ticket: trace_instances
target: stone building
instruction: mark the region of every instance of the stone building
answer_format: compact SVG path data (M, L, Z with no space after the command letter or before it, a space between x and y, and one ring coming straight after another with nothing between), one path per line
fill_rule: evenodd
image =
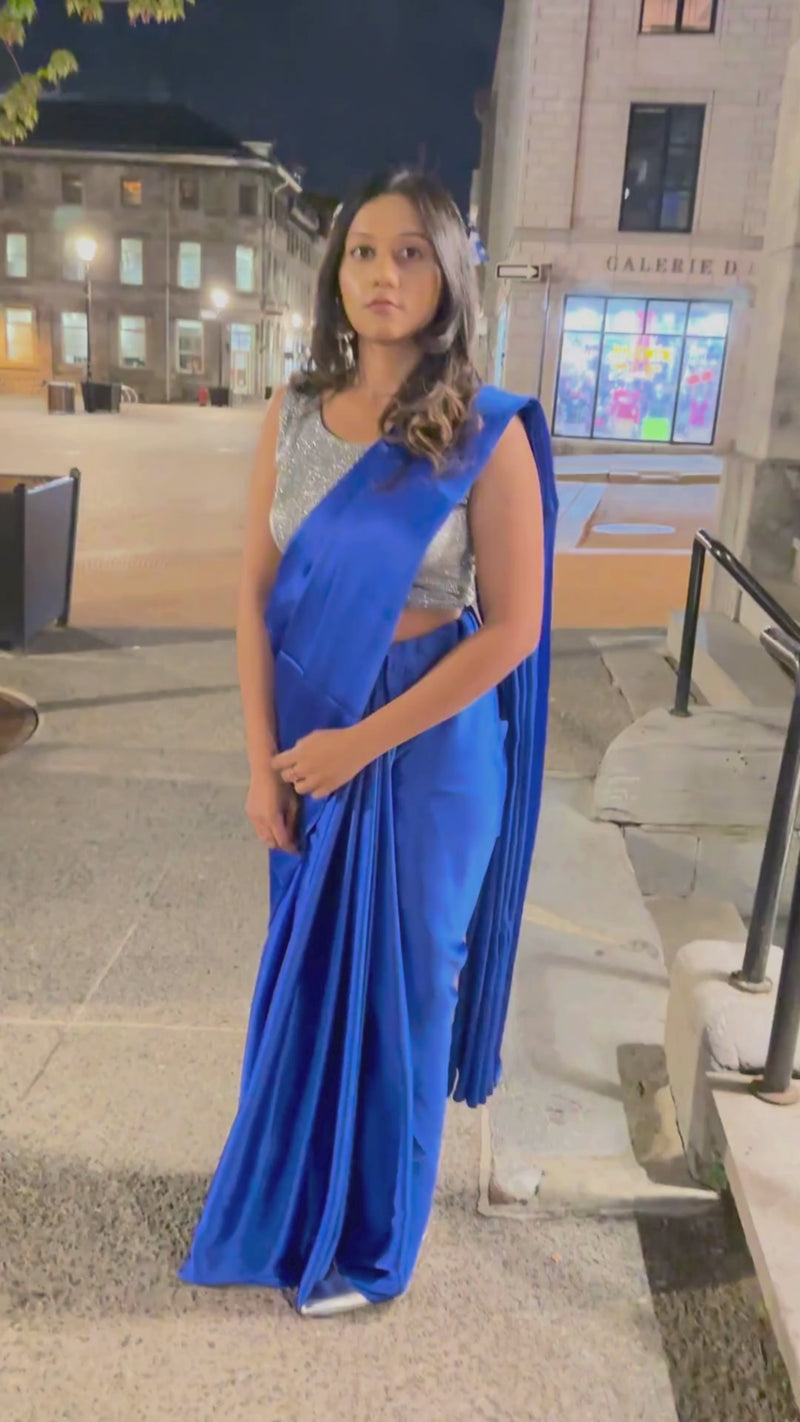
M485 273L488 374L504 385L540 394L561 450L674 445L729 451L735 442L753 326L753 306L765 233L778 122L795 0L521 0L507 0L493 87L480 106L484 140L477 189L480 228L490 261ZM522 270L510 279L498 279L497 267L509 263Z
M282 382L302 359L308 342L322 242L320 216L303 198L300 177L277 162L270 144L240 143L222 129L171 103L96 103L59 100L44 103L35 137L20 147L0 148L0 392L34 393L50 378L82 379L87 355L86 267L76 247L82 237L97 243L91 267L91 342L94 378L122 381L148 401L194 400L203 386L229 383L237 397L254 397Z

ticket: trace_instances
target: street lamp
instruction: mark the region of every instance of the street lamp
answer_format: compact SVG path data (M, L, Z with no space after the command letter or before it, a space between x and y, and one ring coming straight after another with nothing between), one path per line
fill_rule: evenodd
M229 303L229 294L224 288L217 287L211 291L211 302L217 313L219 329L219 375L218 386L221 390L223 386L223 348L224 350L222 320L223 314Z
M92 383L92 344L91 339L92 319L92 298L91 265L95 258L97 250L97 242L90 236L82 236L77 239L76 249L79 259L84 265L84 284L86 315L87 349L86 354L86 375L87 385Z

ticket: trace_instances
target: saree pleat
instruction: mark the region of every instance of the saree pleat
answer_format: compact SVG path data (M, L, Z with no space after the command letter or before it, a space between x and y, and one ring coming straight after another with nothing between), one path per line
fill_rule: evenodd
M432 1199L447 1086L447 1062L465 935L500 823L505 784L502 731L495 693L400 752L384 756L330 802L315 824L302 862L278 855L277 878L286 875L283 895L276 903L254 994L238 1111L182 1276L187 1282L254 1284L297 1287L299 1304L334 1263L375 1300L403 1292L415 1262ZM394 649L371 704L376 707L414 681L475 625L468 615L461 623ZM428 797L430 822L417 824L418 808Z
M413 1270L433 1197L447 1093L477 1105L494 1089L541 792L548 685L550 594L556 502L547 431L539 406L488 388L478 397L482 426L448 476L434 479L428 467L380 441L311 513L284 554L266 619L275 660L275 700L280 744L287 747L312 729L348 725L399 695L481 624L473 611L427 637L392 644L392 635L422 554L454 504L466 495L511 417L521 415L538 463L545 519L545 617L540 650L490 695L374 763L332 798L302 801L300 856L271 856L271 919L251 1009L238 1109L181 1276L188 1283L292 1287L301 1305L333 1266L375 1301L403 1292Z
M501 1072L501 1046L541 800L548 712L553 563L557 509L557 497L549 434L541 407L532 400L517 411L525 427L534 454L539 475L544 519L544 604L542 630L538 648L499 688L501 713L509 728L506 744L509 780L502 829L469 931L467 963L461 977L450 1064L449 1085L454 1098L474 1107L486 1102L498 1083ZM503 408L504 392L490 391L486 400Z

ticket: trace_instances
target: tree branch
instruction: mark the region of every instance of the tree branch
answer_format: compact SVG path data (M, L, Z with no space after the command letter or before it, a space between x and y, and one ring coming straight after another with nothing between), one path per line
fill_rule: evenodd
M0 43L9 54L18 76L10 86L0 93L0 142L13 144L23 140L36 128L39 115L39 102L45 89L54 88L77 71L78 65L74 55L65 50L55 51L45 66L32 73L24 72L15 53L26 41L28 27L38 16L38 0L0 0ZM63 0L67 15L85 24L95 24L103 21L105 4L125 4L130 23L174 23L185 19L187 8L195 6L196 0Z

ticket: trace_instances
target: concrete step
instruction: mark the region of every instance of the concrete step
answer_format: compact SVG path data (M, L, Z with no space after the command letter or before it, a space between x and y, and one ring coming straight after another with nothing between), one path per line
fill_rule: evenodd
M653 709L671 706L674 701L676 680L674 671L667 660L667 649L663 633L620 633L592 634L590 642L600 651L603 663L611 679L612 685L620 691L635 719Z
M766 828L771 810L786 727L786 712L759 708L748 712L699 707L686 719L675 718L663 710L652 711L621 733L606 752L594 788L594 814L598 819L622 825L626 846L642 893L683 898L696 894L733 903L740 914L749 917L762 858ZM796 833L781 892L781 912L787 912L799 847Z
M678 955L672 976L666 1037L666 1052L681 1132L697 1177L728 1179L775 1333L796 1397L800 1397L800 1316L797 1305L800 1288L800 1189L797 1166L800 1155L800 1116L797 1104L784 1109L757 1099L750 1090L751 1079L764 1069L775 1004L775 991L762 995L743 994L730 985L729 974L741 966L741 944L722 940L688 941ZM782 953L773 947L767 972L774 985L781 972ZM795 1055L795 1075L800 1074L800 1050Z
M693 684L704 700L713 707L739 709L754 707L790 707L792 699L792 682L785 672L768 656L751 630L720 613L705 612L700 615L693 667ZM671 614L667 632L667 647L669 654L675 661L679 660L684 618L683 611Z
M708 1197L690 1181L673 1117L662 1048L668 988L657 929L642 899L618 828L593 823L562 802L552 800L547 787L528 897L504 1047L503 1085L489 1103L486 1177L483 1202L484 1213L543 1213L565 1209L611 1213L653 1208L661 1210L706 1203Z
M600 820L659 829L677 830L710 827L723 831L763 831L768 822L787 725L787 712L781 709L751 708L749 712L700 706L687 718L676 718L664 709L653 710L623 730L606 750L595 784L595 815Z

